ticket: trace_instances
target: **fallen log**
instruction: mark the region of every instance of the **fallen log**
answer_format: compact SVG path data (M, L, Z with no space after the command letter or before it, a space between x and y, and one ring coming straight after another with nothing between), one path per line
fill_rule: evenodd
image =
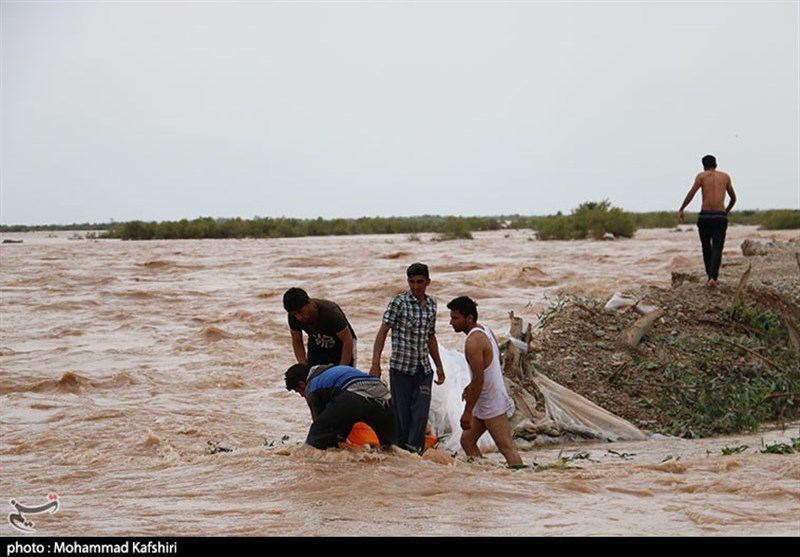
M636 347L647 332L652 328L655 323L664 313L663 309L657 309L639 318L629 329L627 329L622 335L624 343L633 348Z

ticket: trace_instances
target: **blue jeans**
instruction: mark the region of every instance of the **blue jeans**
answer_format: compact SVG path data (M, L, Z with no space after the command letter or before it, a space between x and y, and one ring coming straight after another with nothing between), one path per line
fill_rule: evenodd
M430 409L433 374L424 374L419 367L415 374L411 375L390 369L390 387L397 434L398 446L420 454L424 451L429 409Z

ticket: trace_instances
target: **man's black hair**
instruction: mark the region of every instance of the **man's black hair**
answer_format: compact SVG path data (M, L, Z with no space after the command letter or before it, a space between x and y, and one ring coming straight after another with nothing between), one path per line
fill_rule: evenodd
M422 276L426 278L424 279L429 279L429 270L427 265L418 262L410 265L407 269L407 277L410 278L413 276Z
M310 367L308 364L297 363L289 367L285 374L286 389L291 391L296 389L300 381L305 381L308 375Z
M716 169L717 165L716 158L712 155L708 154L710 155L706 155L702 158L702 162L704 169Z
M305 290L296 287L292 287L285 292L283 296L283 303L284 309L288 312L293 312L298 311L304 307L309 301L309 297Z
M448 309L457 311L466 317L472 315L475 322L477 322L478 318L477 305L475 301L466 296L459 296L450 301L447 305Z

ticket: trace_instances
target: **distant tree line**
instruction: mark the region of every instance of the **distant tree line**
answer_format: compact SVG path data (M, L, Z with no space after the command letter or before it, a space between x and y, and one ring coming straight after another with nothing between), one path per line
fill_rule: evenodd
M66 225L62 224L34 225L0 225L0 232L18 232L41 231L66 231L70 230L83 231L88 231L92 230L101 232L105 232L118 225L118 223L110 222L112 223L75 223Z
M502 221L496 217L459 217L424 216L420 217L364 217L356 219L329 219L257 218L251 220L202 218L191 220L156 222L135 221L123 223L108 230L106 237L134 240L167 239L188 238L192 239L267 238L370 234L388 234L403 233L414 234L430 232L439 234L441 239L470 238L473 231L496 230L502 227Z
M93 237L130 240L183 239L267 238L367 234L405 234L435 233L438 240L470 239L475 231L496 230L505 228L534 230L540 240L616 237L632 237L639 228L674 228L677 224L676 213L667 211L640 213L631 213L612 206L608 200L597 202L584 202L568 215L530 216L463 217L426 215L415 217L364 217L353 219L338 218L334 219L257 218L249 219L234 218L226 219L206 217L188 220L154 222L132 221L121 223L32 226L0 226L0 232L14 232L38 230L85 230L104 231ZM800 229L800 210L745 210L731 212L730 223L760 226L764 229ZM696 214L686 213L686 223L696 223Z

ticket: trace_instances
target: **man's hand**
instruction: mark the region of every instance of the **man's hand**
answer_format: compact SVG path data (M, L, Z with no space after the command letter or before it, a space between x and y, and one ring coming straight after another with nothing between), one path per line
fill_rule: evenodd
M444 383L445 379L445 374L443 369L442 368L438 368L436 369L437 379L435 380L435 384L440 385Z
M370 369L369 374L369 375L380 378L381 376L382 371L381 369L380 362L373 362Z
M680 223L684 223L684 212L683 210L679 210L677 214L678 219Z

